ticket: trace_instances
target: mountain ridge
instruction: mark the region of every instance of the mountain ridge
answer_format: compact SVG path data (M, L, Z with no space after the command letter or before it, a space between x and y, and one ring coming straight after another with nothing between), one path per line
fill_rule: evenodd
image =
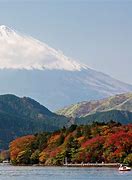
M7 95L0 95L0 149L3 148L7 148L10 141L16 138L21 136L44 131L53 131L57 130L64 125L68 124L69 119L63 116L59 116L56 114L50 111L39 103L32 99L28 97L26 97L20 98L14 95L10 94L5 94Z
M77 104L72 105L68 107L63 108L57 111L58 114L63 115L69 117L74 117L80 118L78 117L83 117L99 112L103 112L113 110L120 110L132 112L132 93L126 93L124 94L120 94L103 99L99 100L89 101L81 102Z
M55 50L46 44L35 39L31 37L20 33L5 26L0 26L0 44L2 44L0 51L0 79L1 85L0 90L0 94L15 94L18 96L29 96L43 104L51 110L55 110L68 105L71 104L86 100L98 99L107 97L116 94L128 92L132 92L132 85L127 84L113 78L106 74L102 73L90 68L86 65L80 64L75 60L66 56L60 51Z

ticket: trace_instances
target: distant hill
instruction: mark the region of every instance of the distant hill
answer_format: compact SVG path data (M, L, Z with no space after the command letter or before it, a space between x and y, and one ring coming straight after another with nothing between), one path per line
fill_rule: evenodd
M24 135L33 134L45 131L50 132L57 130L63 127L63 126L68 127L72 124L91 124L96 121L99 122L108 122L112 120L117 121L124 124L132 123L132 104L131 102L132 94L128 93L130 94L125 94L119 95L102 100L98 101L85 102L74 105L66 109L59 111L60 115L58 115L52 112L45 107L34 100L28 97L23 97L21 98L14 95L9 94L0 96L0 149L7 149L9 142L16 138Z
M132 112L127 111L113 110L109 110L111 111L97 112L93 114L89 115L88 115L84 117L76 118L74 123L79 125L80 124L92 124L93 122L97 122L101 123L103 122L107 123L111 121L120 122L122 124L127 124L132 123Z
M115 96L111 96L111 97L99 100L91 101L89 101L81 102L59 110L56 112L60 115L63 115L68 117L72 117L76 118L83 117L99 112L103 112L115 110L123 111L127 111L132 112L132 93L127 93L123 94L120 94Z
M8 94L6 95L1 95L0 98L0 149L5 148L7 148L9 142L19 136L20 136L28 134L37 133L43 131L53 131L58 129L64 125L68 123L68 119L63 116L57 115L48 110L48 109L32 99L27 97L20 98L14 95Z
M81 124L86 124L91 123L95 121L100 122L107 122L111 120L117 121L123 124L125 124L132 123L132 93L125 93L127 94L122 94L114 96L112 96L108 98L100 100L86 102L82 102L62 109L56 112L60 115L63 115L67 117L72 117L74 122L74 123Z

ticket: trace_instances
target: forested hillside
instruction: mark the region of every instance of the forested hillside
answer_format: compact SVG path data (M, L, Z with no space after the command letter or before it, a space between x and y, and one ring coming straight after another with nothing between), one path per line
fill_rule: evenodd
M43 133L21 137L11 142L10 147L10 157L13 164L36 164L40 163L44 165L62 165L66 157L69 163L83 163L81 162L88 163L105 162L110 163L111 162L126 163L132 165L132 124L127 125L123 125L111 121L107 124L103 123L95 123L91 125L84 125L80 126L72 125L69 129L64 128L60 130L53 133Z
M33 134L38 132L47 131L54 131L62 127L67 124L68 120L69 119L62 116L58 115L50 111L45 107L40 104L34 100L30 98L26 97L20 98L14 95L13 95L7 94L9 95L1 95L0 98L0 149L7 149L10 141L11 141L17 137L29 134Z

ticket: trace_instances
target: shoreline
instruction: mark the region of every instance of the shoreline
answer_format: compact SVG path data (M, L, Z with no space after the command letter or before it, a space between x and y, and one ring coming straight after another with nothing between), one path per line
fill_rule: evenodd
M94 167L92 168L97 167L95 168L99 167L103 167L102 168L106 167L111 168L115 168L120 166L120 163L87 163L75 164L71 164L57 165L51 165L37 164L22 164L14 165L11 163L0 163L1 165L5 165L6 167L6 165L17 166L27 166L31 167L29 166L40 167L79 167L86 168L84 167L89 168L90 168Z
M110 167L108 168L112 167L114 168L115 167L119 167L120 163L82 163L80 164L65 164L62 166L67 167Z

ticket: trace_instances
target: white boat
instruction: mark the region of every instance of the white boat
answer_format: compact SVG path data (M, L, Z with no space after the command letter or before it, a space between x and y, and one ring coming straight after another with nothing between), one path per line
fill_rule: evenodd
M127 166L120 165L119 170L120 171L131 171L131 168Z
M3 160L3 162L1 163L8 164L9 162L9 160Z

